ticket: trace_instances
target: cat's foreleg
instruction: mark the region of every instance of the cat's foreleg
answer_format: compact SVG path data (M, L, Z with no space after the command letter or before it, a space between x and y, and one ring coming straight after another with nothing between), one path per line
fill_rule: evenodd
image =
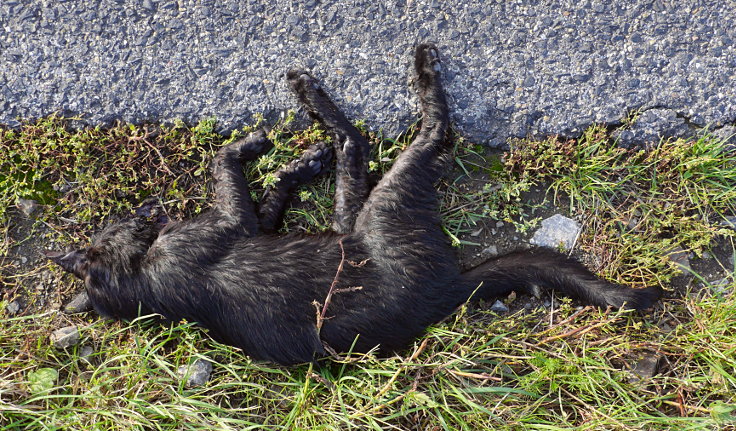
M220 149L217 153L211 165L212 176L214 181L215 200L214 208L222 214L221 222L231 226L239 226L244 230L246 235L256 235L259 226L254 204L250 196L247 182L243 172L242 162L246 161L255 160L258 156L272 148L272 143L268 140L264 131L259 130Z
M312 146L304 152L300 158L281 168L274 174L278 181L273 185L268 187L260 203L258 212L261 230L265 232L273 232L281 221L284 209L292 191L297 187L306 183L316 176L323 172L328 168L332 158L333 150L328 144L321 142Z

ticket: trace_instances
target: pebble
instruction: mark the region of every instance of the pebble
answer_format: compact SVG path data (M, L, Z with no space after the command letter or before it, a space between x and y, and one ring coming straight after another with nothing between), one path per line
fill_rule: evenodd
M57 330L52 333L50 339L54 347L61 350L71 347L78 344L80 340L80 336L79 331L77 326L69 326Z
M721 225L732 229L736 229L736 216L726 216L725 219L720 222Z
M499 300L496 300L492 306L490 307L491 311L498 313L505 313L509 311L509 310L508 306Z
M576 221L561 215L555 214L541 222L541 227L536 230L530 241L534 245L556 249L561 247L567 251L573 247L581 229L581 225Z
M733 292L733 288L734 284L727 278L723 278L710 283L710 287L713 294L720 296L724 296L729 295Z
M638 359L631 370L632 375L629 380L630 383L645 383L659 372L659 369L662 358L661 356L653 354L648 354Z
M188 388L192 388L204 385L209 379L213 368L211 362L202 358L198 358L191 364L189 366L185 365L180 366L177 371L177 372L181 379L187 378L185 386Z
M93 309L93 306L85 289L78 294L70 301L63 307L63 312L67 314L72 314L81 313L89 311Z
M13 300L15 301L10 302L5 306L6 310L9 315L13 315L17 314L20 310L21 308L20 304L17 300Z
M94 353L94 351L93 347L87 345L83 345L79 351L79 357L83 359L88 360L90 356Z
M494 257L498 255L499 254L498 247L495 245L490 245L481 251L481 256L488 257Z

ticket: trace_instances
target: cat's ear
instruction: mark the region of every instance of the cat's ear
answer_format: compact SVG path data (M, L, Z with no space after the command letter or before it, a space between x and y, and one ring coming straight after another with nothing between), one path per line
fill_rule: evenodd
M89 249L82 249L69 252L44 251L45 256L58 265L66 271L75 275L81 279L84 279L87 274L87 271L89 262L88 253Z

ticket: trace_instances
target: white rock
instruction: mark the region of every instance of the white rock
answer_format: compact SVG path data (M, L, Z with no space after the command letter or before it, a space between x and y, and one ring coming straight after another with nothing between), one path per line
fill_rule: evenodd
M561 215L557 214L542 221L542 225L535 233L530 242L535 245L557 249L561 247L566 250L571 249L574 245L577 238L581 230L581 225L576 221Z

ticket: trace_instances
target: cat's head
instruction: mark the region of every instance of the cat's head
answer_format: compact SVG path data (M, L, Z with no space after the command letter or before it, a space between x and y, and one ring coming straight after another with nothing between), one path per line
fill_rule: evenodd
M45 252L46 256L66 271L86 281L93 269L97 270L130 272L135 270L157 236L159 231L154 225L141 218L135 217L122 220L108 226L92 238L92 244L88 247L66 252Z

